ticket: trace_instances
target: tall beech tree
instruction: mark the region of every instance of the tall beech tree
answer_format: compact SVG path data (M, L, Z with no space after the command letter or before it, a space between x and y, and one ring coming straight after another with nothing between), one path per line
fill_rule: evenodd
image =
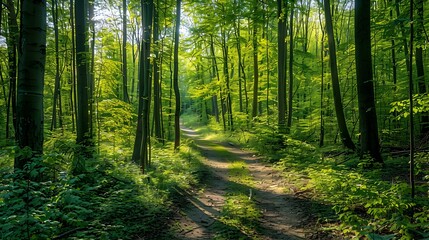
M258 7L259 3L258 0L254 0L253 7L253 21L252 25L253 29L252 35L253 57L253 79L254 77L253 86L253 92L252 111L252 115L253 121L256 116L257 116L258 111L258 107L259 85L259 70L258 49L258 44L259 46L258 39L258 23L257 25L258 19Z
M359 116L360 142L361 152L364 154L369 153L375 162L383 162L380 151L380 146L379 142L377 118L376 112L375 101L373 78L371 47L370 13L371 5L370 0L355 0L355 54L356 68L357 86L358 100Z
M55 45L55 81L54 92L52 112L52 120L50 130L57 128L57 113L60 127L62 127L62 113L61 108L62 110L61 101L61 77L60 68L59 45L59 38L58 15L58 2L55 0L51 0L51 10L52 14L54 31Z
M123 100L126 102L130 102L129 96L128 93L128 76L127 55L127 4L127 0L123 0L122 3L122 34L123 32L122 39L122 77L123 83L122 90Z
M352 150L355 150L355 146L349 134L346 123L344 113L339 81L337 65L336 48L335 44L333 26L332 21L330 0L324 0L323 2L325 15L326 29L328 38L329 52L329 60L331 71L332 88L333 92L335 110L338 126L342 142L344 146Z
M45 71L46 49L46 1L22 1L21 10L21 20L19 56L19 60L18 69L19 73L17 97L17 119L16 138L18 145L21 149L28 148L32 151L31 155L25 154L21 154L16 157L14 165L15 169L24 169L25 164L30 162L32 157L39 156L43 153L44 112L43 103L44 77Z
M293 71L294 57L294 9L295 11L294 1L290 1L290 10L289 31L289 38L290 36L289 45L289 81L288 102L288 110L287 125L286 132L289 133L291 129L292 125L293 103L294 89L294 73Z
M278 35L277 39L278 43L278 91L277 96L278 100L278 127L280 133L286 133L286 42L285 44L286 36L286 11L285 6L283 0L277 0L277 7L278 29Z
M140 164L143 173L149 164L150 150L149 146L150 136L150 127L149 129L151 91L150 62L152 22L153 4L153 0L141 0L142 18L142 28L143 35L140 52L140 65L138 89L139 92L137 128L132 157L133 162Z
M159 9L158 11L159 4L159 0L157 0L157 4L154 8L153 27L153 33L154 51L153 72L154 99L153 112L153 122L154 128L153 132L157 140L164 143L164 139L162 125L162 103L161 92L162 94L161 87L161 76L162 64L160 50L162 46L163 42L159 40Z
M73 166L73 173L78 174L85 171L86 159L91 157L91 150L89 149L92 143L90 127L89 104L89 56L88 33L88 26L87 22L88 14L88 0L79 0L75 2L75 9L74 13L75 21L76 60L77 80L77 119L76 123L77 129L77 134L76 143L80 146L76 152L75 160Z
M174 125L174 131L175 135L174 142L174 149L178 149L180 146L180 118L181 106L180 97L178 73L179 63L178 65L179 59L178 60L179 54L178 52L179 42L181 10L181 0L176 0L176 22L175 26L174 47L174 67L173 80L175 99Z

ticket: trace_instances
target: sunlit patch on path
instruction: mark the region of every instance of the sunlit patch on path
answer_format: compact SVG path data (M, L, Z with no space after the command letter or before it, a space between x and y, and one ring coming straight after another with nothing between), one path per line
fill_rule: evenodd
M203 178L205 186L200 192L190 192L182 190L178 191L188 202L181 212L176 222L176 231L179 239L226 239L228 235L222 235L223 228L239 234L240 238L247 239L306 239L310 231L307 222L310 218L307 209L309 202L284 193L286 185L280 172L265 164L252 154L227 143L218 143L211 140L202 139L197 132L183 126L182 131L186 137L193 140L196 147L205 158L203 164L207 166L208 171ZM226 204L235 203L237 196L243 196L251 201L252 205L256 207L259 216L253 229L238 226L233 224L229 225L224 219ZM245 174L241 173L240 168L246 168Z

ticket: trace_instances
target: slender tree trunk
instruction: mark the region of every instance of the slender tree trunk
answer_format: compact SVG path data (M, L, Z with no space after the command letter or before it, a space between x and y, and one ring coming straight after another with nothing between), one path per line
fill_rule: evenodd
M212 58L212 63L214 67L214 71L216 75L217 79L217 80L220 84L220 78L219 71L217 66L217 62L215 53L213 36L211 34L210 39L210 47ZM223 126L224 131L226 131L226 127L225 110L225 100L223 94L222 87L221 83L219 88L221 103L221 114L222 118Z
M171 53L169 57L169 75L170 80L169 93L169 98L168 117L168 138L169 140L172 139L171 134L172 113L173 109L172 105L173 103L173 99L172 101L173 95L173 55L175 54ZM174 48L174 34L171 43L171 47Z
M292 124L292 120L293 100L293 72L294 52L294 36L293 32L294 30L293 26L294 12L294 7L295 9L293 2L291 2L291 6L290 21L289 20L290 28L289 32L290 36L290 40L289 45L290 43L289 64L289 90L288 95L289 93L288 102L288 112L287 125L286 132L289 133L291 129Z
M258 44L257 33L258 27L256 22L258 16L256 16L257 12L258 2L258 0L255 0L254 5L254 10L253 8L254 13L253 22L253 32L252 37L253 37L252 41L253 47L253 74L254 78L253 85L253 92L252 113L252 121L256 120L254 119L257 115L258 111L258 97L259 85L258 87L259 81L259 68L258 61L259 63L258 56Z
M237 17L234 22L234 27L236 40L236 44L238 61L238 79L239 91L239 111L242 112L243 112L243 103L242 84L242 80L243 82L242 75L242 66L242 61L241 44L240 25L240 19L241 18ZM235 3L235 7L238 7L236 1L236 0L233 2Z
M89 100L88 91L88 53L87 32L88 28L87 21L87 11L88 13L87 4L87 0L75 1L76 42L76 52L77 74L78 99L77 116L77 143L85 146L89 146L89 114L88 104Z
M336 49L334 37L333 26L332 21L330 4L330 0L324 0L324 7L326 26L327 33L328 37L329 51L330 59L329 57L331 72L332 86L334 99L334 103L337 121L338 126L342 142L344 146L352 150L355 150L355 146L349 134L344 114L343 105L341 97L341 93L338 74L336 55Z
M13 0L7 0L8 16L8 27L9 29L7 41L8 49L8 60L9 70L8 68L10 86L9 87L9 96L7 114L7 130L6 134L8 139L10 137L9 128L9 119L12 114L12 122L14 130L17 131L16 127L17 121L16 111L17 103L16 104L17 94L16 90L17 86L16 84L17 80L17 56L18 32L19 32L18 27L17 16L15 10L15 5Z
M267 79L266 98L267 120L267 124L270 124L270 114L271 116L269 100L270 96L270 68L271 70L270 63L270 57L271 57L269 53L269 36L271 32L270 33L269 26L270 20L269 16L266 16L266 25L265 23L266 31L266 56L266 63ZM267 7L267 12L268 10L268 5ZM265 14L268 15L268 14L269 13Z
M325 64L324 60L325 52L324 48L325 42L325 28L322 23L321 13L321 9L318 6L318 12L319 18L320 28L322 32L321 41L320 53L321 67L321 77L320 98L320 130L319 143L319 147L325 146L324 145L325 130L324 119L324 112L325 114L324 107L324 80ZM319 1L318 2L320 7L320 5L321 5ZM316 57L317 55L317 50L316 52Z
M285 41L286 37L286 33L285 8L283 0L277 0L277 7L278 29L278 89L278 127L280 133L286 133L286 68L285 64L286 58L286 45Z
M140 56L141 56L140 60L139 93L139 99L138 120L137 129L132 158L135 163L139 163L143 173L148 166L149 160L149 142L150 140L149 123L150 106L151 92L150 63L151 39L151 33L153 4L153 0L141 0L142 16L143 38Z
M75 1L75 14L76 32L75 30L76 38L76 47L77 81L77 92L78 90L77 99L77 136L76 143L81 147L77 149L73 165L73 174L79 174L84 172L86 167L85 166L86 159L91 158L91 151L89 148L91 145L91 138L89 108L89 73L88 69L89 55L89 51L87 38L88 26L87 22L88 12L88 4L87 0Z
M131 102L130 101L128 93L128 77L127 56L127 0L122 0L122 11L123 9L122 18L122 28L123 32L122 41L122 70L123 90L123 101L127 102Z
M44 119L43 104L44 74L45 70L46 48L46 1L22 1L21 12L21 39L26 39L20 43L19 54L19 72L17 106L17 125L16 138L18 145L21 149L28 147L33 152L32 156L19 155L15 159L15 169L19 170L23 170L25 165L31 161L33 156L40 156L43 152L43 123ZM30 178L32 177L29 173L26 177Z
M181 12L181 0L176 0L177 5L176 6L176 21L175 32L174 55L174 73L173 80L174 84L175 102L175 118L174 125L175 129L175 133L174 150L178 150L180 146L180 114L181 110L180 93L179 89L178 68L179 67L178 60L179 35L180 24Z
M396 48L395 40L392 36L391 43L391 57L392 71L392 75L394 87L395 92L396 91L397 77L397 70L396 55L395 46ZM390 10L389 14L390 16L390 20L392 21L394 20L393 15L393 10ZM391 2L395 0L390 0Z
M402 21L399 21L399 25L401 32L403 45L405 56L407 71L408 73L410 70L410 62L408 46L406 34L404 25ZM400 15L399 0L394 0L395 2L396 15L399 17Z
M409 103L410 101L409 110L409 122L410 130L409 128L410 148L409 163L410 169L409 174L410 176L409 180L411 187L411 198L414 199L415 195L415 161L414 157L415 151L415 146L414 123L414 109L413 95L414 91L413 74L412 67L410 64L409 73ZM409 59L409 63L412 64L413 54L413 50L412 52L414 41L414 0L410 0L410 50L411 48Z
M427 92L425 80L424 66L423 55L423 47L421 47L425 44L424 33L424 23L423 0L417 0L416 3L417 16L415 24L416 24L416 41L417 43L415 56L417 75L417 80L418 90L419 94L424 94ZM429 112L422 112L420 118L421 126L420 133L422 137L426 137L429 132Z
M357 88L358 92L359 118L361 137L360 135L361 149L362 153L369 153L376 162L383 162L380 152L377 118L375 104L372 67L371 48L370 21L370 0L355 0L355 45L356 49L355 53L356 61Z
M60 76L59 55L59 40L58 19L58 5L56 0L52 0L51 3L53 22L54 29L55 45L55 63L56 67L55 74L55 81L53 105L52 110L53 108L52 117L52 121L50 129L52 132L52 130L57 128L57 104L59 101L60 94L61 90L60 82L61 80Z
M229 130L233 131L234 129L233 121L232 104L231 94L230 85L230 80L228 64L228 48L226 38L227 38L225 29L221 29L222 41L223 62L223 72L226 86L226 97L225 102L224 100L227 115L228 121Z
M94 107L94 103L96 99L94 98L95 82L95 42L96 38L95 29L95 21L93 20L94 16L94 1L88 1L89 27L89 33L91 33L90 48L90 58L88 76L88 91L89 97L88 95L89 107L89 132L91 140L93 139L94 135L94 120L95 116Z
M74 5L74 0L70 0L70 13L71 33L72 37L71 64L71 74L70 101L71 107L72 127L72 131L75 132L77 119L77 107L76 74L76 46L75 25L74 16L75 12Z
M160 65L161 67L160 60L159 50L160 46L159 37L159 22L158 9L158 0L157 3L154 7L154 19L153 40L155 48L155 58L153 62L153 66L154 72L153 70L154 88L154 108L153 112L154 126L154 131L156 139L163 142L163 139L161 125L161 116L162 112L161 103L160 72Z

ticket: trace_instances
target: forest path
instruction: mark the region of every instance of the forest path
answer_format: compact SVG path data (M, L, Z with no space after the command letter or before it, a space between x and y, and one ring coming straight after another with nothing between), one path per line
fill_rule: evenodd
M308 228L308 222L311 218L308 209L308 202L304 200L284 193L285 183L280 172L265 164L251 153L242 150L237 147L227 143L222 143L203 138L191 129L182 126L182 131L186 138L192 139L196 147L205 158L203 162L208 172L204 176L203 182L206 186L202 189L189 192L179 191L186 201L176 222L175 229L176 234L179 239L281 239L306 239L312 234ZM244 228L239 225L227 223L223 218L224 214L222 210L230 196L235 195L239 190L249 198L260 214L255 225L250 228ZM235 176L234 167L243 168L248 176ZM247 179L242 181L243 177Z

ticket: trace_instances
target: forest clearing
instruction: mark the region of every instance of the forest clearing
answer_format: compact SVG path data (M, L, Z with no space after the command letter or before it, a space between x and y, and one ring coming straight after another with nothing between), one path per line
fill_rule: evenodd
M429 239L429 137L428 52L429 1L421 0L67 0L0 0L0 166L0 239L261 239L366 239L370 240Z

